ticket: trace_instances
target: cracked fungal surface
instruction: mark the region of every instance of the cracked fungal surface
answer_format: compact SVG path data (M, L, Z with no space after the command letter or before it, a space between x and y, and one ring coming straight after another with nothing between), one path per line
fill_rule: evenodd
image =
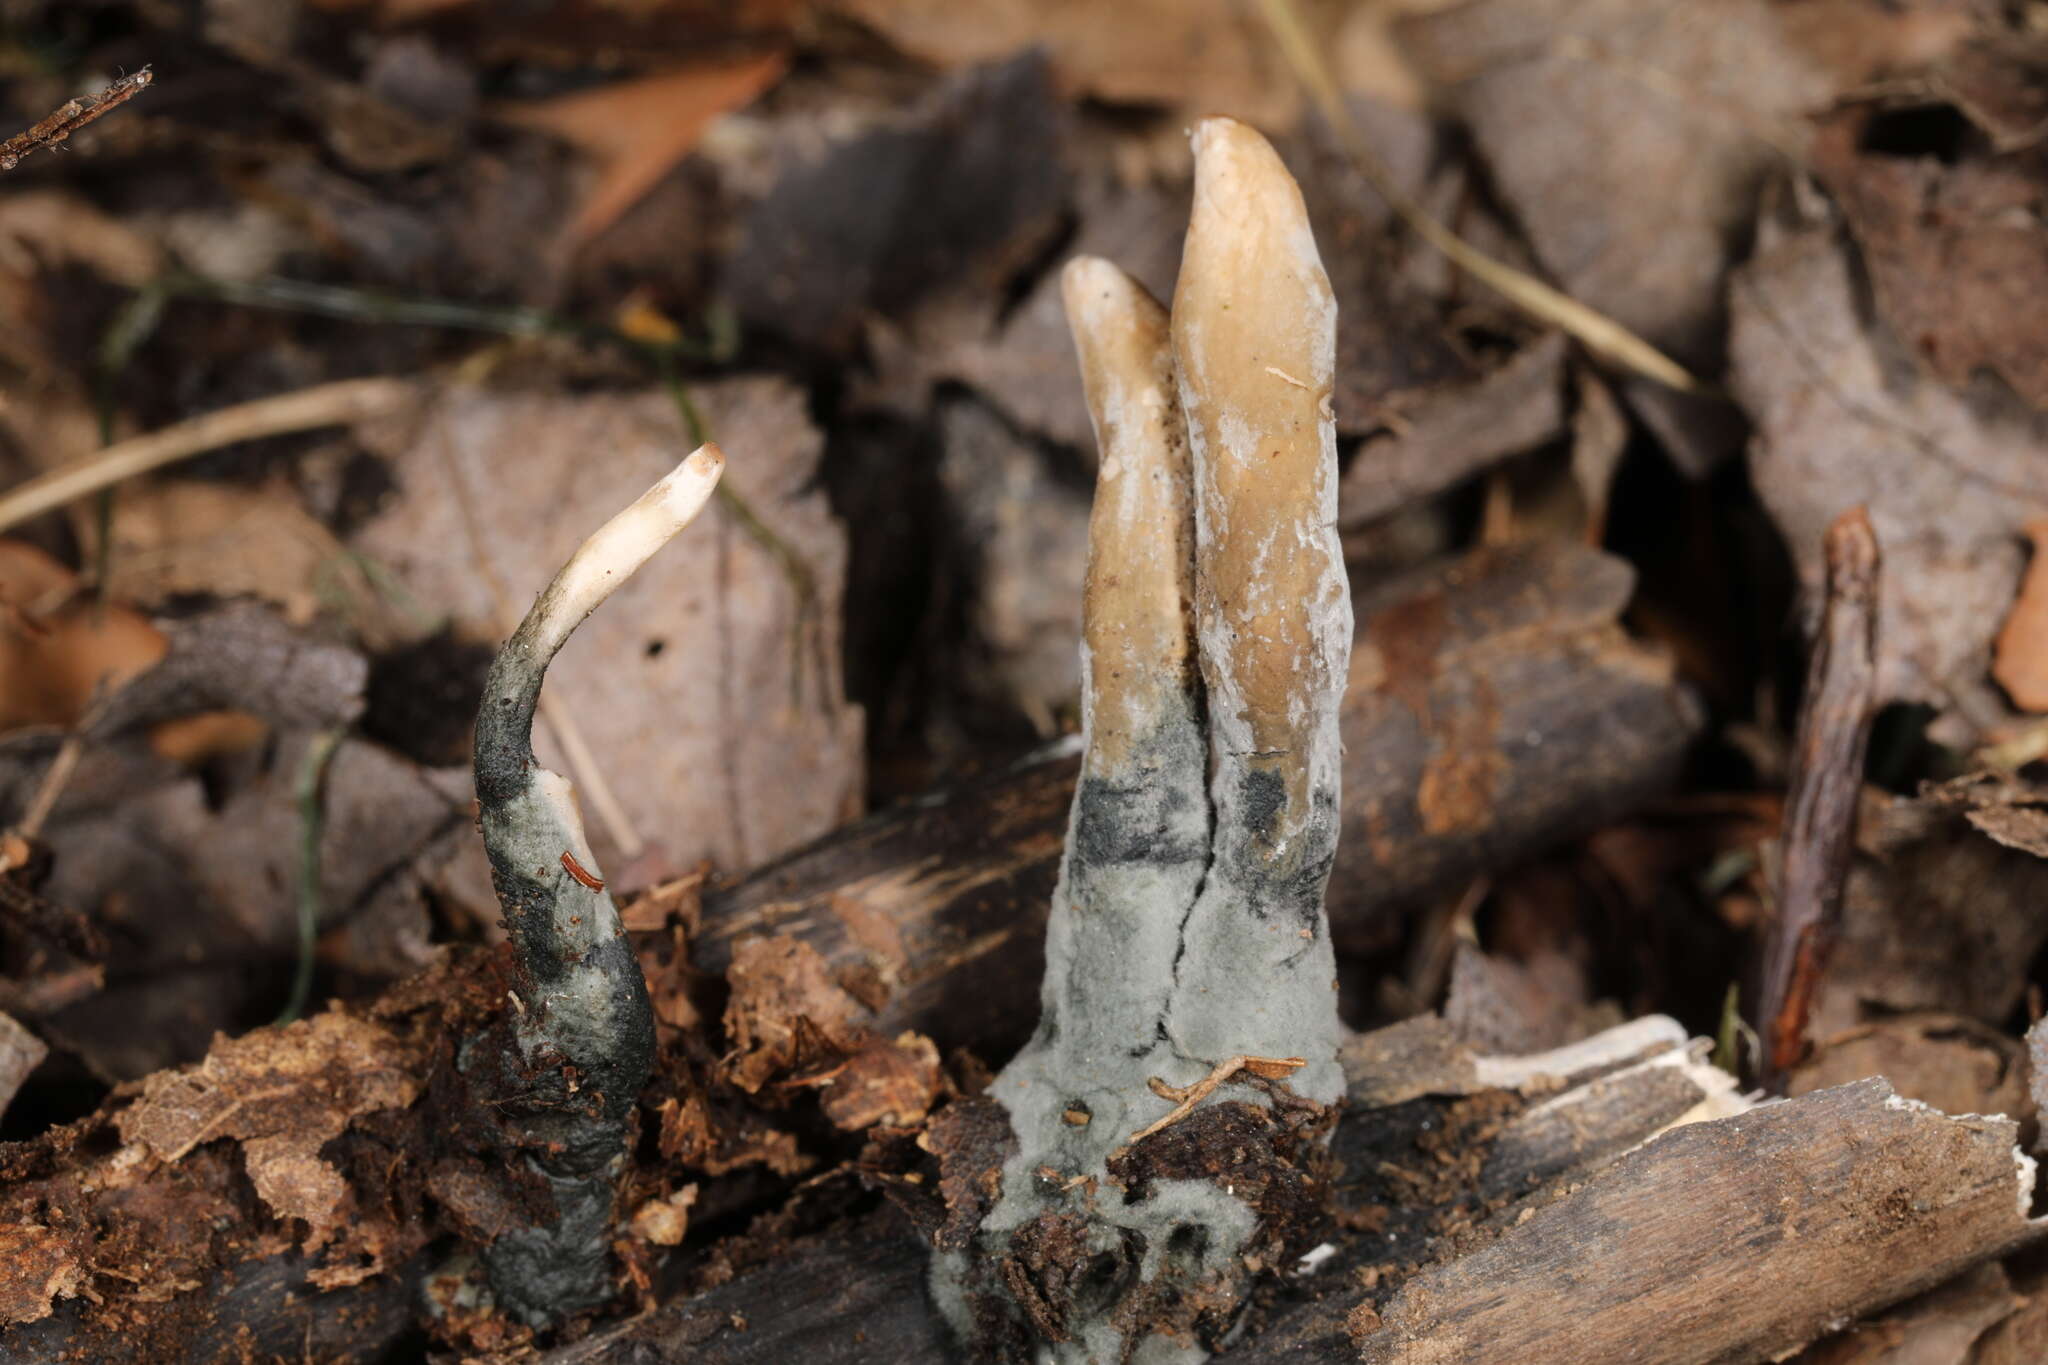
M1208 119L1195 131L1196 193L1172 315L1108 261L1080 259L1067 266L1063 291L1101 452L1084 606L1084 758L1049 926L1040 1028L992 1086L1018 1140L974 1245L934 1261L933 1292L957 1329L986 1358L1161 1362L1202 1359L1236 1324L1259 1266L1277 1265L1319 1218L1323 1145L1342 1091L1332 950L1321 900L1335 851L1340 754L1337 720L1353 623L1335 525L1334 304L1294 182L1262 136L1227 119Z

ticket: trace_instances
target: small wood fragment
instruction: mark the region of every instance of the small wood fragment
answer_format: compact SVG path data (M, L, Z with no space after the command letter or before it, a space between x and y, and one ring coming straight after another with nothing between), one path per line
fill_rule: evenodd
M1284 1079L1305 1065L1304 1057L1266 1058L1239 1055L1229 1058L1217 1064L1206 1076L1187 1087L1171 1087L1155 1078L1148 1083L1155 1094L1177 1101L1176 1107L1166 1115L1131 1135L1130 1142L1136 1143L1182 1120L1219 1087L1242 1072L1269 1080Z
M1807 1050L1806 1022L1840 922L1843 891L1853 855L1855 815L1876 701L1876 624L1880 556L1874 530L1863 507L1841 514L1825 535L1826 603L1810 660L1792 759L1778 889L1778 914L1766 947L1757 1017L1765 1039L1765 1084L1774 1091Z
M55 148L74 133L125 103L153 83L153 72L145 65L136 72L120 77L101 91L71 99L29 129L0 143L0 173L14 169L23 158L37 150Z

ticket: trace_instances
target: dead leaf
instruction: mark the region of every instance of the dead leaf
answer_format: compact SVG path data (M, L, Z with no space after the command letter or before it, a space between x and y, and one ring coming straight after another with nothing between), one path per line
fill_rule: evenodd
M1425 395L1400 413L1398 428L1366 439L1345 472L1339 487L1339 526L1354 526L1452 486L1495 463L1555 438L1564 429L1563 366L1566 350L1563 334L1551 333L1514 352L1469 383L1447 385Z
M908 1030L891 1042L878 1039L851 1057L821 1082L821 1107L828 1118L842 1130L859 1132L881 1122L906 1128L922 1122L943 1090L938 1053L932 1039Z
M1725 275L1752 228L1759 184L1798 155L1804 140L1802 116L1830 98L1833 83L1784 38L1778 7L1756 0L1646 7L1633 0L1484 0L1404 23L1399 30L1425 72L1448 87L1500 194L1549 274L1566 293L1621 323L1699 374L1722 368ZM1740 429L1724 405L1631 380L1623 391L1684 470L1700 474L1739 447Z
M2048 173L2032 151L1999 156L1970 156L1951 164L1931 155L1906 156L1856 149L1875 115L1860 111L1832 122L1815 145L1815 167L1840 204L1870 277L1880 315L1894 335L1939 379L1957 390L1970 386L1980 369L1998 374L2034 409L2048 408L2048 321L2038 311L2010 305L2048 271L2048 230L2036 211L2048 189Z
M1133 0L1107 5L1091 0L985 0L969 7L938 0L833 0L836 7L876 29L899 49L935 65L954 67L1008 57L1035 44L1046 48L1063 89L1121 103L1157 104L1230 115L1275 131L1291 126L1300 114L1300 93L1254 13L1230 0Z
M847 538L816 478L823 439L806 415L804 393L781 378L741 378L697 387L693 395L729 460L724 484L798 565L793 569L719 504L593 616L550 669L548 689L562 698L636 828L661 834L667 855L681 867L707 857L722 869L744 869L839 825L860 809L864 765L862 712L842 699L839 638ZM354 544L394 572L414 597L450 612L462 634L487 640L501 635L494 580L508 605L529 602L587 535L669 470L689 447L667 393L577 395L456 389L432 406L422 423L364 432L389 459L407 494L357 533ZM591 830L602 871L624 866L603 829ZM570 769L544 732L536 736L541 761L558 772Z
M2023 528L2034 548L2025 577L1995 640L1992 674L2016 707L2027 712L2048 711L2048 552L2048 521L2034 521Z
M295 494L281 484L260 489L218 482L166 480L125 486L113 506L111 591L120 599L149 606L182 594L260 597L283 607L288 620L303 626L325 605L343 607L350 616L381 615L381 605L330 531L301 507Z
M1086 572L1090 499L1086 492L1056 479L1040 451L1016 435L980 405L969 400L949 403L940 411L940 482L974 596L966 608L976 637L969 678L994 701L1022 712L1044 738L1058 733L1057 714L1071 714L1078 705L1081 589Z
M1442 1016L1461 1041L1477 1053L1510 1056L1546 1050L1572 1042L1619 1022L1612 1005L1590 1002L1585 969L1561 953L1547 949L1536 951L1523 963L1483 952L1467 941L1458 942Z
M80 721L95 701L114 692L158 662L167 650L164 638L146 619L123 605L102 606L92 594L79 592L76 576L41 551L18 541L0 541L0 732L31 726L71 727Z
M722 267L722 290L748 326L821 350L849 351L876 317L903 320L923 301L941 295L960 301L969 335L986 336L1005 285L1017 271L1035 262L1060 229L1069 176L1064 161L1068 114L1056 98L1042 54L1032 52L997 65L962 72L947 80L905 113L830 144L824 151L790 167L742 217L736 244Z
M686 937L695 936L700 922L703 889L710 872L710 865L706 862L692 871L664 881L637 894L622 907L620 912L622 924L629 932L652 932L665 928L672 922L682 929Z
M0 1012L0 1116L4 1116L6 1110L23 1083L47 1055L48 1050L41 1040L9 1015Z
M157 1159L173 1165L200 1144L226 1138L241 1141L250 1179L274 1215L308 1223L307 1249L323 1247L341 1227L351 1194L337 1171L319 1157L319 1150L362 1114L410 1105L419 1093L415 1061L391 1032L368 1020L332 1012L279 1029L262 1030L239 1039L218 1038L206 1059L195 1067L152 1075L143 1083L141 1098L115 1119L124 1141L145 1144Z
M2033 1365L2041 1359L2048 1342L2048 1280L2037 1270L2019 1272L2016 1287L2028 1301L2014 1313L1995 1324L1978 1340L1968 1365Z
M692 1182L663 1198L648 1200L635 1211L630 1222L634 1234L655 1245L673 1247L681 1244L688 1231L688 1212L698 1197L698 1186Z
M565 242L572 249L602 232L693 150L709 123L720 115L746 105L775 82L787 67L787 55L779 51L726 64L695 67L615 82L600 88L497 109L498 116L506 122L561 138L597 155L602 163L601 173L563 233Z
M764 1127L755 1116L737 1116L728 1108L694 1095L681 1100L669 1099L660 1108L659 1150L666 1159L715 1177L753 1165L765 1166L772 1173L785 1176L798 1174L812 1166L813 1159L801 1153L792 1134Z
M1058 270L1047 270L994 336L976 332L954 346L906 345L902 353L921 370L915 378L879 378L877 386L904 394L906 410L921 416L927 408L929 386L948 376L970 383L1021 428L1075 447L1092 465L1095 445L1064 306ZM1126 185L1103 176L1083 178L1076 190L1077 234L1063 257L1091 255L1111 260L1162 299L1170 297L1178 265L1180 236L1189 215L1185 187L1166 189L1152 184Z
M2048 893L2048 863L2005 827L2014 823L2040 833L2040 800L1981 789L1967 779L1930 789L1916 799L1888 797L1867 789L1858 818L1857 853L1846 885L1841 936L1820 989L1811 1030L1817 1038L1843 1033L1890 1013L1946 1013L2000 1026L2017 1009L2027 988L2029 965L2048 940L2048 922L2038 912Z
M1819 1041L1812 1056L1790 1072L1786 1094L1793 1096L1873 1076L1884 1076L1901 1096L1922 1102L1948 1114L2001 1114L2022 1120L2032 1112L2024 1048L2007 1035L1977 1021L1953 1016L1919 1014L1891 1017Z
M816 1060L819 1045L842 1057L859 1046L858 1002L837 984L825 959L809 943L788 934L769 937L745 937L736 942L726 976L732 990L723 1023L734 1052L726 1068L735 1085L753 1094L770 1080L804 1062Z
M1947 1283L1792 1356L1788 1365L1971 1365L1973 1344L2029 1302L2015 1291L2004 1269L1995 1262L1981 1265Z
M1855 267L1837 233L1823 222L1802 222L1788 230L1766 227L1756 256L1737 273L1732 291L1731 388L1756 428L1749 461L1757 492L1783 536L1811 601L1823 581L1822 534L1841 510L1860 504L1868 508L1885 560L1877 631L1879 697L1952 708L1975 699L1972 715L1996 717L2004 709L1987 685L1991 639L2013 602L2021 571L2020 527L2048 515L2048 420L2006 394L1955 391L1925 375L1899 340L1870 320L1859 298Z
M67 1238L48 1227L31 1223L0 1224L0 1326L31 1322L50 1316L55 1299L75 1297L89 1288L89 1272L72 1251Z

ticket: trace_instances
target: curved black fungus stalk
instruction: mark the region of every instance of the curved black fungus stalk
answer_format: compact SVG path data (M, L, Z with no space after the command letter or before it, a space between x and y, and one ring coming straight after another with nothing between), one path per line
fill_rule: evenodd
M611 1297L608 1251L616 1183L623 1171L630 1110L651 1069L654 1040L652 1012L644 981L585 839L569 782L533 762L530 731L547 666L579 623L697 513L717 483L724 459L708 443L586 541L550 584L492 663L476 725L475 776L483 838L517 963L513 1036L517 1051L486 1080L481 1059L463 1059L499 1111L554 1196L555 1219L501 1235L482 1254L495 1300L508 1313L536 1326Z

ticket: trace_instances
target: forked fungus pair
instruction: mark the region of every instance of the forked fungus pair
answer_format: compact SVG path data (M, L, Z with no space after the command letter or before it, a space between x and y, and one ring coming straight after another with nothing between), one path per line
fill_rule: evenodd
M1348 590L1335 530L1334 303L1295 183L1264 138L1231 120L1209 119L1196 129L1194 204L1171 314L1108 261L1081 259L1067 267L1064 292L1101 453L1084 609L1084 758L1050 922L1040 1028L992 1086L1017 1142L973 1244L935 1257L934 1296L974 1354L1102 1362L1198 1360L1236 1324L1257 1267L1277 1264L1318 1208L1315 1166L1342 1088L1332 953L1322 901L1338 835L1339 705L1352 633ZM607 1245L630 1108L652 1062L652 1022L644 983L584 839L566 781L533 763L529 736L544 668L578 622L703 506L723 463L708 445L590 539L552 583L494 663L478 723L476 773L484 835L520 968L507 1055L465 1061L554 1195L555 1222L497 1238L483 1258L498 1303L536 1322L609 1294Z
M938 1258L933 1281L941 1305L980 1354L1104 1362L1199 1359L1237 1320L1256 1264L1273 1265L1292 1237L1276 1186L1301 1196L1341 1091L1333 956L1322 902L1338 832L1339 710L1353 627L1337 533L1333 391L1335 306L1297 187L1265 139L1232 120L1210 119L1195 130L1195 196L1171 315L1112 263L1082 258L1066 267L1064 295L1101 454L1084 603L1084 756L1050 921L1040 1028L993 1085L1018 1141L976 1244Z

